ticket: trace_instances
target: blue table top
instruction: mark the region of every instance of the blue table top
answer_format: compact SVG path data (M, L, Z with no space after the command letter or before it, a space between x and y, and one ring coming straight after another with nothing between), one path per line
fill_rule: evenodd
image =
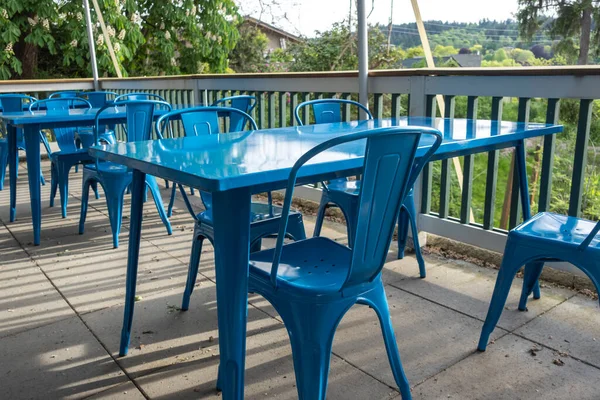
M434 119L419 117L402 118L313 125L171 139L125 143L89 148L90 153L94 156L130 167L155 176L171 180L207 191L221 191L244 187L252 187L254 193L284 187L292 166L300 156L318 144L336 136L380 127L399 126L433 126L442 132L444 140L433 159L441 159L515 146L519 141L527 138L562 132L562 126L531 123L500 122L483 120L447 119ZM320 154L309 162L300 172L298 182L305 183L357 174L361 172L365 147L365 140L338 146ZM417 156L424 153L434 140L430 137L423 136Z
M33 111L27 111L7 113L0 113L0 119L12 125L21 127L28 125L42 125L46 126L53 125L80 125L84 123L92 126L99 108L93 108L91 109L74 109L68 110L68 114L63 110L53 112L49 112L45 110ZM125 119L126 115L124 107L111 107L103 111L100 120L104 122L108 121ZM165 109L155 109L155 118L168 111ZM177 107L172 108L177 110Z

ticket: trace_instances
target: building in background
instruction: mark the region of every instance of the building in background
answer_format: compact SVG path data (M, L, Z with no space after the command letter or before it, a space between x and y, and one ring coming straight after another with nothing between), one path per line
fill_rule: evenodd
M267 36L268 40L267 49L269 53L277 49L286 49L289 43L300 42L301 38L274 26L249 16L245 16L243 24L250 24L254 26Z

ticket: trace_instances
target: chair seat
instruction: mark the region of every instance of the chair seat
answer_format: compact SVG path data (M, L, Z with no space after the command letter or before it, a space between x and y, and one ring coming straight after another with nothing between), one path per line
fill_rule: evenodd
M329 182L327 187L330 192L333 191L344 192L350 195L354 195L358 196L360 192L361 184L361 180L355 180L351 181L342 179L337 179Z
M270 207L267 203L253 202L251 204L251 223L253 223L278 218L281 216L282 211L282 207L274 205ZM206 223L212 225L213 218L212 213L212 207L198 214L197 217L201 222ZM290 215L297 214L299 213L297 211L291 210Z
M299 293L326 294L336 292L340 290L347 277L352 255L351 249L330 239L322 237L316 237L287 244L283 248L278 273L279 289ZM254 278L269 282L275 248L250 254L250 275Z
M510 232L510 236L517 236L521 239L523 238L543 242L547 248L549 243L564 248L565 246L572 247L576 247L580 245L593 229L596 223L588 220L547 212L543 212L536 215ZM588 249L596 248L600 248L600 240L596 238L592 240Z
M107 174L118 174L122 175L124 174L131 173L127 167L122 165L110 162L102 162L98 163L98 167L94 164L84 165L84 169Z

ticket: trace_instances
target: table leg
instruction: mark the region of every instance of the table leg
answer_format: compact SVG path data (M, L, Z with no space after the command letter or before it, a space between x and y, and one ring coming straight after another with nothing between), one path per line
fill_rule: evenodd
M214 192L212 201L214 228L218 321L220 356L220 372L219 381L224 400L240 400L244 398L244 384L248 287L248 275L250 224L250 205L251 197L249 189L245 188L221 192Z
M519 181L523 219L526 221L531 218L531 211L529 198L528 180L526 166L526 152L524 140L521 140L516 148L516 159L519 176ZM543 262L534 262L525 266L525 270L533 270L538 277L543 266ZM539 299L541 295L540 290L539 281L537 278L532 289L534 298ZM520 305L519 308L524 310L524 305ZM526 274L530 274L533 272L527 271ZM530 295L528 292L526 296Z
M8 142L8 153L9 175L10 197L10 222L14 222L16 218L17 181L18 156L17 137L17 129L10 124L7 124Z
M133 170L133 178L131 186L131 192L132 196L131 201L130 226L127 269L126 288L124 319L121 336L120 351L120 356L126 356L130 340L130 335L133 318L133 311L135 300L136 287L142 226L144 197L146 189L146 174L137 170Z
M41 180L40 161L40 138L39 133L40 129L40 125L26 125L24 128L24 136L25 142L28 173L33 228L34 234L34 245L40 245L41 223L41 193L40 184Z

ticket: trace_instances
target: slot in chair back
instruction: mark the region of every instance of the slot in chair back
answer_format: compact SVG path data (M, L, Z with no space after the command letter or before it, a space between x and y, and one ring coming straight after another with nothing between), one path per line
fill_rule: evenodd
M246 113L235 108L221 107L197 107L173 111L162 116L156 121L156 131L159 137L172 137L172 132L171 121L180 119L184 129L185 136L197 136L209 134L217 134L222 133L220 118L224 117L229 118L230 122L229 126L232 127L231 119L235 117L240 121L241 128L237 130L243 130L247 123L252 131L258 129L256 123L252 117ZM200 194L206 209L212 207L212 197L211 193L201 191ZM185 192L181 190L184 201L191 215L196 219L196 214L192 208ZM168 209L172 209L172 199ZM166 131L170 134L165 135ZM172 198L175 192L173 191Z
M125 101L142 100L149 100L166 102L165 98L157 94L149 93L137 92L132 93L128 93L116 96L114 100L115 103L120 103Z
M271 272L271 284L277 287L277 272L281 257L287 222L296 180L302 166L318 154L335 146L363 139L367 139L364 161L363 184L360 195L358 231L352 253L352 263L342 289L368 282L375 278L383 267L400 207L405 196L411 187L426 161L432 156L442 142L442 135L434 128L418 127L393 127L376 129L342 136L321 143L303 155L293 166L289 176ZM434 139L429 149L420 159L420 163L415 163L415 157L422 135L432 135Z
M79 93L81 93L82 92L74 91L58 91L60 92L55 92L51 94L50 93L49 99L66 98L74 98L79 97Z
M366 107L360 103L351 100L339 99L318 99L300 103L294 111L295 118L299 125L309 124L308 114L304 114L308 120L304 121L300 118L300 112L306 107L312 108L316 125L317 124L342 122L342 114L341 109L343 105L348 105L355 106L364 111L368 119L373 119L372 115Z
M257 104L257 100L255 96L245 95L240 95L238 96L233 96L227 97L217 100L211 106L227 107L237 109L247 114L250 114ZM229 123L230 123L229 132L240 131L244 129L245 118L241 115L237 114L231 114Z
M91 109L92 105L85 99L74 97L56 97L40 100L30 104L29 111L39 110L45 106L47 115L63 115L68 114L70 110L77 108ZM72 127L66 128L53 128L54 135L60 149L64 151L76 151L75 136L76 128ZM41 139L49 154L51 154L51 150L46 137L40 132Z
M94 91L90 92L79 92L78 97L86 99L91 103L93 108L100 108L106 105L110 100L118 97L117 93L109 91Z

